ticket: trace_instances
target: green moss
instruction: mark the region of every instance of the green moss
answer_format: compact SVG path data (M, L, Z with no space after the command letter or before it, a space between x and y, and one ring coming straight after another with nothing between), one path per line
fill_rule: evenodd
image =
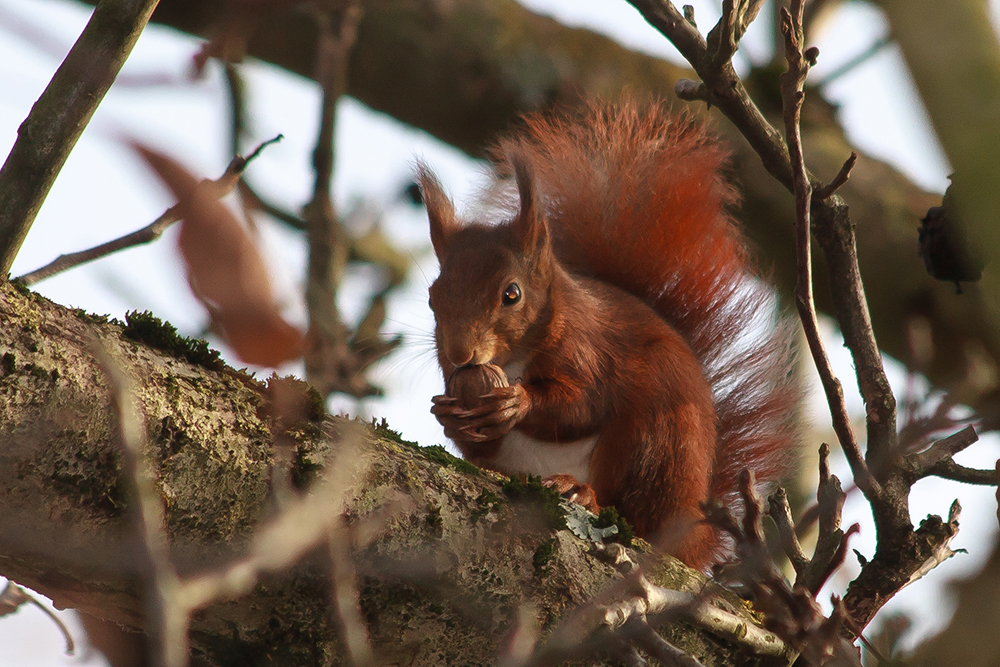
M33 294L29 287L22 282L22 281L18 279L14 279L9 281L10 283L22 296L29 297Z
M418 449L423 456L427 459L442 466L451 468L467 474L478 476L482 474L479 468L465 460L451 455L442 445L435 445L427 447L419 447Z
M262 395L266 402L265 413L275 421L277 427L283 431L301 425L304 420L312 424L319 424L329 416L322 396L308 383L293 376L280 377L273 373L267 380Z
M615 534L605 538L604 542L617 542L626 547L633 548L634 529L617 511L614 507L602 507L597 517L591 518L591 523L597 528L607 528L616 525L619 531Z
M122 333L123 337L149 346L210 370L221 371L225 367L218 351L210 349L206 341L184 337L179 334L174 326L157 318L148 311L131 311L126 313L126 323Z
M372 418L371 427L375 437L397 443L409 446L419 450L423 449L415 442L406 440L402 438L401 433L390 428L384 416L379 423L374 416Z
M546 574L549 569L548 565L556 549L556 542L555 538L551 538L542 542L536 549L532 558L532 563L536 572L540 574Z
M34 377L39 380L48 380L50 377L49 373L43 368L32 363L30 363L25 366L25 371Z
M425 518L427 524L433 528L438 528L442 526L443 521L440 507L433 506L429 506L427 515Z
M487 489L483 489L476 501L477 507L472 511L470 516L472 524L476 525L480 519L488 515L493 510L503 503L503 500L493 492Z
M566 528L565 515L560 504L562 496L554 489L543 485L540 476L528 476L523 480L518 476L514 476L502 485L502 491L513 501L523 506L525 505L537 508L540 512L546 527L551 530L560 530Z
M106 315L98 315L89 313L83 309L75 308L71 310L77 318L87 323L96 325L109 323L109 317Z
M296 448L295 458L291 467L290 474L292 484L296 489L303 490L309 486L314 480L318 478L323 469L322 465L310 459L305 447L301 446Z

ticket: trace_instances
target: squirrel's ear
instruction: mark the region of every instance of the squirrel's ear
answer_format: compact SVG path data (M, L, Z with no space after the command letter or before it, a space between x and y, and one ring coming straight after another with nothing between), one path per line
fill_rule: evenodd
M440 183L427 166L421 163L417 168L417 179L419 183L424 204L427 211L430 225L430 233L432 244L436 254L440 259L444 256L450 237L458 228L455 217L455 212L453 204L444 192Z
M548 245L548 231L546 222L539 208L533 172L528 162L520 156L515 155L510 158L514 171L519 197L519 212L513 223L513 229L516 237L520 243L525 254L534 255Z

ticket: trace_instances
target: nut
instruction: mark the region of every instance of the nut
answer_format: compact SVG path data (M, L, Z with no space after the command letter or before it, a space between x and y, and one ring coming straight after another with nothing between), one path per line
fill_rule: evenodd
M505 372L502 368L493 364L465 366L456 369L446 382L446 391L447 395L458 399L458 405L465 409L471 409L477 407L483 402L480 397L489 393L495 388L509 386Z

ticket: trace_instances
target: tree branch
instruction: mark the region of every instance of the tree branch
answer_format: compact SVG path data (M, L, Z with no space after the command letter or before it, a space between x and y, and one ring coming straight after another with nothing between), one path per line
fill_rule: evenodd
M101 0L86 27L19 129L17 139L0 172L0 279L5 279L18 252L50 188L97 107L110 87L157 4L157 0Z
M357 577L338 563L337 608L342 620L351 615L351 580L357 586L359 613L346 625L365 622L377 663L494 662L516 609L529 608L540 627L559 622L622 576L591 543L565 530L518 528L539 523L536 504L517 504L506 496L497 477L433 448L422 450L384 427L355 434L350 423L324 420L318 397L302 394L303 412L282 411L279 387L294 381L272 379L268 386L198 355L182 341L164 343L154 326L143 329L68 310L3 282L0 295L0 441L7 443L0 455L0 573L52 598L57 603L135 630L148 629L139 582L149 568L128 517L136 502L124 491L128 481L114 418L115 395L92 352L95 339L136 390L131 395L152 474L152 491L163 504L169 558L179 577L178 594L190 615L190 640L194 655L208 667L231 665L234 655L265 655L277 667L311 664L322 654L327 664L345 664L344 645L330 615L330 570L324 545L336 529ZM728 613L705 601L702 613L733 634L733 645L709 633L671 628L671 640L709 664L744 663L758 638L764 651L781 649L735 599L722 602ZM279 509L271 485L274 438L279 434L291 451L292 501ZM690 591L704 588L704 577L668 559L658 569L658 578Z
M458 0L446 3L388 0L367 5L352 58L348 93L368 105L477 156L523 113L584 98L615 97L623 88L671 100L675 81L696 76L688 69L629 50L604 37L585 30L564 27L549 18L533 14L511 0ZM915 253L915 228L930 206L940 205L940 195L922 191L889 166L862 154L841 194L851 202L861 267L868 280L868 299L881 348L898 359L908 360L907 326L916 317L929 324L934 353L926 373L937 386L950 389L962 387L972 368L988 373L1000 366L1000 340L988 324L987 305L974 287L957 299L951 286L930 280ZM795 248L792 204L763 169L750 146L724 123L717 129L729 137L744 201L740 216L754 242L771 258L791 256ZM279 11L259 23L248 44L249 54L308 78L315 75L317 32L315 24L302 13ZM847 143L831 109L810 96L803 130L806 158L815 173L827 180L837 172L853 148ZM209 35L222 0L173 0L158 7L153 20L194 34ZM793 265L772 261L775 281L790 295L796 280ZM823 270L816 279L817 308L826 313L834 313ZM692 43L705 42L688 22L686 32ZM769 87L762 99L773 98ZM778 109L766 110L776 118Z
M181 205L177 204L169 208L155 220L145 227L113 240L86 250L61 255L48 264L21 276L17 280L23 284L29 286L54 275L125 249L149 243L156 240L174 223L180 220ZM246 167L266 146L281 140L282 134L262 143L246 158L236 154L220 177L210 182L213 186L212 190L220 198L231 192L238 185L241 176Z

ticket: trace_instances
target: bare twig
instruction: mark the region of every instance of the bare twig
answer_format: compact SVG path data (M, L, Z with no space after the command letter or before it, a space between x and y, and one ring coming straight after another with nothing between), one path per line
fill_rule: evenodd
M252 209L258 210L297 230L306 231L309 225L300 217L264 199L245 179L241 179L237 187L246 206Z
M829 446L824 443L820 450L820 468L816 512L819 518L818 540L811 559L806 557L799 544L784 490L780 488L768 498L769 514L777 526L782 545L792 564L796 573L795 585L804 587L815 597L830 575L843 564L849 537L859 531L860 526L856 523L845 533L840 529L842 510L846 495L841 489L839 479L829 471Z
M316 16L320 29L316 78L323 90L320 128L313 156L315 176L312 199L303 211L308 227L309 253L306 299L309 316L309 340L305 361L308 381L323 395L339 390L362 396L374 391L363 378L353 372L348 345L349 332L342 320L336 305L336 293L347 262L347 245L334 208L331 191L334 168L334 132L336 120L336 106L347 85L347 71L348 57L355 40L362 10L355 3L343 9L317 10Z
M987 486L991 486L999 484L994 470L984 470L971 468L958 464L950 459L946 459L926 470L928 476L932 475L945 479L971 484Z
M720 63L716 61L711 50L696 28L690 24L669 0L628 0L650 24L669 39L693 67L704 83L704 100L719 108L740 131L760 158L767 171L788 189L792 188L791 170L787 150L779 133L770 124L752 101L730 62Z
M730 62L748 26L755 19L763 4L763 0L724 0L723 4L722 15L719 22L707 37L708 48L715 67L720 67Z
M149 243L159 238L165 230L180 219L182 204L176 204L167 210L149 225L119 238L83 251L61 255L52 262L40 268L19 277L19 281L28 286L67 270L125 249ZM283 135L278 135L273 139L263 142L247 157L236 155L219 178L211 182L213 191L221 198L233 190L246 167L266 146L281 140Z
M795 526L787 499L785 489L779 487L768 499L768 513L774 522L778 530L778 534L782 548L789 560L796 574L796 579L800 580L809 562L796 535Z
M230 152L234 155L239 155L242 138L246 133L246 96L245 83L237 65L230 62L224 62L226 87L229 94L230 112Z
M817 542L811 561L802 578L796 581L816 595L830 575L843 563L844 553L848 538L841 529L842 511L846 496L837 477L831 473L829 465L830 447L823 442L819 455L819 479L817 491L817 502L819 521ZM848 534L857 532L858 527L854 525Z
M789 71L781 76L781 90L783 102L783 114L793 179L793 191L795 196L797 280L795 292L797 306L807 341L822 382L833 420L833 426L858 484L867 495L877 493L878 485L869 472L848 415L842 385L833 370L820 335L813 294L811 259L811 217L812 187L804 163L799 120L804 97L803 88L810 64L802 49L802 12L805 3L801 0L792 0L791 11L781 8L781 30L785 38L785 53Z
M339 629L341 638L346 648L351 664L357 667L371 664L373 656L368 631L360 610L355 570L350 553L350 535L338 514L337 521L330 531L327 541L327 553L331 576L331 613Z
M0 280L5 278L43 202L62 167L97 107L110 87L157 4L157 0L101 0L87 25L20 128L17 139L0 172Z
M165 529L165 512L162 499L156 483L156 474L146 456L145 428L135 406L135 395L130 379L122 372L110 355L95 342L93 352L102 367L112 390L121 439L125 477L133 496L133 517L149 569L145 600L147 620L146 629L155 648L151 657L153 664L163 667L185 667L188 663L188 640L189 610L180 599L181 581L171 561Z
M740 477L740 491L746 511L742 521L738 523L726 507L716 507L708 510L705 515L710 523L730 533L736 544L736 555L733 561L720 568L720 573L743 586L751 593L755 608L763 613L765 627L800 652L808 664L827 664L830 659L836 660L834 664L858 665L857 657L841 635L844 624L844 618L836 613L825 618L811 591L797 582L795 586L790 585L772 559L764 539L761 523L763 505L755 490L752 472L744 471ZM781 500L772 499L772 505Z
M815 200L820 201L826 200L834 194L848 181L850 174L854 167L858 158L858 154L852 151L852 153L842 166L839 172L829 184L817 190L813 195Z
M910 457L916 464L916 475L925 476L928 470L947 460L951 459L954 455L964 450L979 440L974 427L970 425L960 431L938 441L926 450Z
M883 36L870 45L867 49L850 59L825 76L823 79L816 84L819 87L825 86L837 79L847 74L876 55L888 46L892 44L892 39L888 36Z
M28 603L32 604L38 608L58 627L66 642L65 654L73 656L75 649L74 640L69 630L59 617L33 596L14 582L8 580L6 587L0 594L0 617L14 612L22 605Z

